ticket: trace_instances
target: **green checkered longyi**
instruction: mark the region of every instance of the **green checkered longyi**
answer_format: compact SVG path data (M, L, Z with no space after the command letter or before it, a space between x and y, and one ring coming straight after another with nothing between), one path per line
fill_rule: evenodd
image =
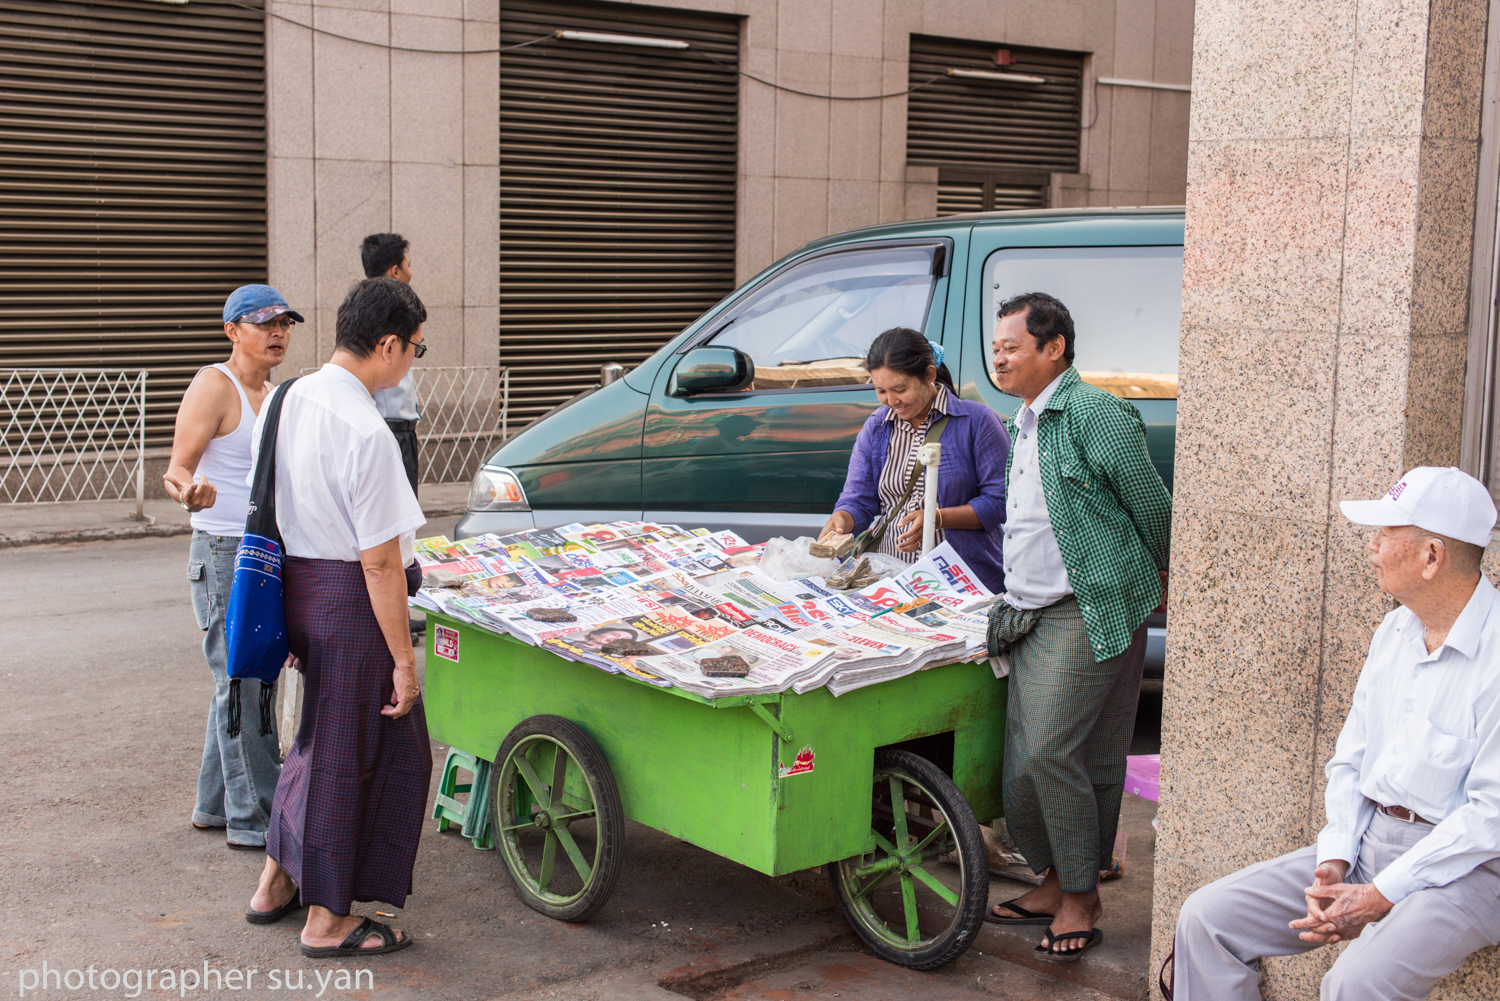
M1120 656L1098 661L1092 656L1076 599L1069 597L1041 610L1035 625L1012 649L1002 775L1005 818L1015 845L1038 875L1055 868L1064 893L1086 892L1097 883L1100 870L1109 868L1118 825L1126 763L1139 693L1145 629L1137 630L1132 642Z

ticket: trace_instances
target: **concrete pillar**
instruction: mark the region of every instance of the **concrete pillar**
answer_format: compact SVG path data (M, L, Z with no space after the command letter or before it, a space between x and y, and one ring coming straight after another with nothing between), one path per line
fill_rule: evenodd
M1339 499L1379 496L1409 466L1458 464L1487 5L1479 0L1198 0L1194 44L1175 508L1151 982L1170 945L1179 905L1191 890L1249 863L1309 844L1324 824L1322 770L1343 723L1370 636L1388 607L1364 561L1366 533L1338 515ZM1266 998L1309 998L1337 952L1326 949L1266 964ZM1436 998L1493 998L1500 989L1500 957L1485 952L1439 988Z

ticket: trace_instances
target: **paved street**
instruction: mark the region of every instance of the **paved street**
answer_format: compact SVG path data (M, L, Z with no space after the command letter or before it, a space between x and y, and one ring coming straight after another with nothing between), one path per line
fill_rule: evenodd
M128 989L35 987L39 970L190 970L177 989L145 991L138 996L436 998L453 999L631 999L1022 998L1072 999L1144 996L1145 929L1149 920L1152 804L1128 797L1129 876L1105 887L1107 942L1079 965L1045 970L1026 955L1035 937L986 928L966 957L936 973L912 973L864 954L841 918L822 875L808 872L775 880L635 824L628 827L626 872L606 908L586 926L553 923L520 905L494 852L477 852L455 832L425 831L410 904L394 922L416 936L414 949L357 963L305 961L295 947L301 913L271 928L250 926L241 918L264 855L226 850L222 832L195 831L188 825L211 681L200 652L184 574L188 539L180 537L15 548L0 552L0 602L12 612L0 661L0 884L0 997L57 998L130 997ZM207 963L213 978L234 970L256 970L250 990L192 988ZM1005 900L1020 888L996 882L992 897ZM430 530L450 530L450 518Z

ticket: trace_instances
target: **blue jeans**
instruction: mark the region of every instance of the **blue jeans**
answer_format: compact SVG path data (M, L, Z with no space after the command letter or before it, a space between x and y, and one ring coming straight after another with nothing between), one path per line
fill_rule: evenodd
M237 735L229 736L230 680L227 673L226 611L239 538L193 531L188 569L193 608L199 627L205 631L204 653L215 682L215 691L210 703L204 749L192 821L198 825L227 828L228 840L245 845L264 845L272 803L281 768L278 737L275 731L274 703L269 714L269 733L263 735L260 709L262 682L252 679L240 680L241 724Z

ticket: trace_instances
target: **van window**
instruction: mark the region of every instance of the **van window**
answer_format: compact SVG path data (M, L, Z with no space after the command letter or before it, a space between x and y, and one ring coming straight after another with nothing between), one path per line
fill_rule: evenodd
M1183 256L1182 247L1115 247L1107 248L1037 248L996 250L987 260L984 274L987 299L985 345L992 340L999 302L1013 295L1029 291L1050 293L1064 303L1073 317L1076 335L1074 364L1084 380L1123 398L1176 399L1177 391Z
M895 326L923 330L934 290L933 246L863 250L822 256L793 265L775 277L734 310L734 319L712 339L713 344L736 348L750 356L755 365L755 378L747 390L786 390L830 386L868 385L870 377L863 367L864 356L877 335Z

